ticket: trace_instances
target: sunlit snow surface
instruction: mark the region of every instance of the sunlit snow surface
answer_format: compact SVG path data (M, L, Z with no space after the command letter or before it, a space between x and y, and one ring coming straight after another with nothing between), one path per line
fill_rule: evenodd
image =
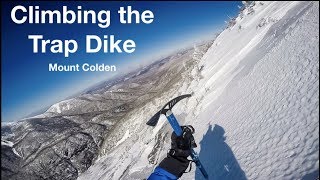
M182 124L192 124L196 130L195 138L199 145L196 149L211 179L311 179L318 176L319 164L319 15L319 2L257 2L253 8L254 12L249 14L245 9L243 18L238 17L234 26L223 31L200 61L199 67L203 65L203 70L200 78L185 78L176 86L146 105L137 109L119 129L122 138L114 149L103 155L84 173L80 175L79 179L146 179L165 155L169 147L171 130L163 116L155 130L145 125L146 121L168 100L178 95L193 92L193 97L178 103L173 111ZM203 179L200 173L194 167L190 173L183 175L182 179ZM192 73L184 76L196 76Z

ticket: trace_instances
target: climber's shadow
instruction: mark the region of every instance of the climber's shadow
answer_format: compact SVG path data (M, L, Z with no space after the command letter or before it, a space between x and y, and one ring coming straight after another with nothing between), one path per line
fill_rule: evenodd
M230 147L226 144L224 135L225 131L222 127L218 125L214 125L213 130L211 125L203 138L200 142L201 149L199 153L199 157L209 176L209 180L233 180L235 179L240 180L247 179L245 174L238 163ZM204 179L198 167L195 173L195 180L200 180Z

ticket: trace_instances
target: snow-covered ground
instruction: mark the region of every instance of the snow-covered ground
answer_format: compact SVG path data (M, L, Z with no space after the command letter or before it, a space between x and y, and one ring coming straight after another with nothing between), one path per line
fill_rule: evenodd
M14 144L13 142L5 140L1 140L1 146L7 146L11 148L12 148L13 153L17 155L19 157L21 157L19 153L14 149L16 148L13 148Z
M128 116L128 120L118 128L122 138L112 150L102 154L100 158L84 173L80 175L78 179L140 179L147 178L164 156L169 148L171 130L163 116L155 129L145 126L146 121L167 101L178 95L194 92L193 96L187 100L180 101L173 111L182 124L191 124L196 128L195 138L199 145L196 149L211 179L305 179L318 177L319 165L319 2L256 2L254 7L243 10L243 17L237 17L235 25L223 31L217 38L207 52L189 74L183 74L184 78L171 89ZM194 168L190 173L183 175L182 179L203 179L199 171ZM201 74L197 73L197 68L203 66Z

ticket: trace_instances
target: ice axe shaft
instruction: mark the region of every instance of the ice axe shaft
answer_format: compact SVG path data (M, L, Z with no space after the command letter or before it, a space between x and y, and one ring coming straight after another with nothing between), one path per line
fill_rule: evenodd
M181 136L183 132L183 131L177 120L171 111L172 110L168 110L166 113L166 117L168 120L175 133L177 136Z
M173 114L171 110L172 110L173 106L181 100L188 97L191 97L191 94L185 94L187 95L182 95L175 98L170 101L158 112L147 122L147 125L152 126L156 126L157 122L158 123L160 115L163 114L165 115L170 124L174 131L174 132L177 136L181 136L183 132L183 131L177 120ZM190 152L192 160L194 161L197 167L198 167L205 178L208 179L208 175L201 162L200 162L198 154L192 149L190 149Z

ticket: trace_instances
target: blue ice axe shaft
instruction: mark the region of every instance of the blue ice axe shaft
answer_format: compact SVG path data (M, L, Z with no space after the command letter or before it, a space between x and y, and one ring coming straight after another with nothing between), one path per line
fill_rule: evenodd
M169 109L165 114L167 118L174 131L177 136L181 136L183 132L180 125L179 124L177 120L173 114ZM191 157L192 159L195 163L197 167L198 167L205 178L208 179L208 175L206 171L201 163L198 154L193 150L195 149L190 149L191 153Z

